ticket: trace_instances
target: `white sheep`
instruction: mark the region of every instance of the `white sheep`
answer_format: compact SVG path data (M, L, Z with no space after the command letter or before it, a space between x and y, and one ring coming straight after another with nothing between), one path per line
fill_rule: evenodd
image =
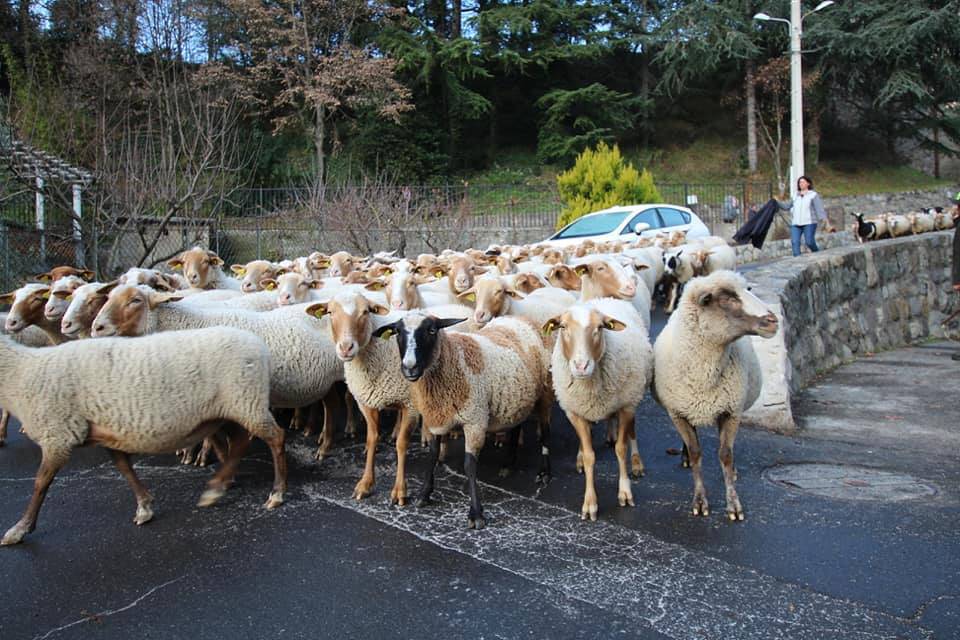
M199 440L228 420L267 442L273 455L275 479L266 508L280 506L287 485L283 432L276 424L268 408L270 356L262 341L247 332L221 328L198 331L176 332L134 340L116 339L78 341L43 349L25 348L0 335L0 368L7 373L0 381L0 402L21 419L24 433L41 447L42 457L31 500L22 518L6 532L0 544L15 544L32 531L48 488L60 468L67 463L73 448L94 443L109 449L114 461L133 489L138 504L134 523L143 525L153 517L151 495L137 477L129 461L129 453L165 453ZM228 460L211 480L198 505L207 506L216 502L229 486L249 437L238 432ZM133 383L138 392L127 393Z
M82 285L69 294L55 293L69 303L60 321L60 330L63 336L68 339L86 338L90 337L90 328L94 319L106 300L110 283L94 282Z
M80 277L71 275L60 278L52 283L51 282L49 297L44 307L43 313L45 318L49 321L58 325L70 302L66 298L78 288L87 282Z
M198 247L184 251L176 257L168 261L166 265L175 270L182 270L183 274L192 289L226 289L241 290L241 284L239 280L229 277L222 269L223 261L215 252Z
M736 481L733 454L734 441L742 414L755 402L760 393L762 378L758 360L748 336L772 337L778 329L778 319L749 290L742 276L729 271L719 271L709 276L693 279L687 284L676 311L656 340L654 347L654 397L666 410L683 440L693 473L694 482L693 515L708 515L709 509L701 473L701 450L696 427L718 424L720 437L719 455L726 487L726 511L731 520L744 520L744 513L735 489Z
M936 227L936 223L935 214L920 212L915 212L908 215L912 230L914 234L934 231Z
M508 277L488 275L477 279L473 287L460 294L459 298L474 304L473 321L481 327L496 317L511 316L527 318L538 326L576 303L578 298L564 289L553 287L538 288L526 296L518 292L512 285Z
M544 458L548 457L547 439L552 392L549 382L549 356L538 329L524 319L496 318L475 335L442 330L457 323L459 319L437 318L414 310L395 323L383 325L374 331L375 337L396 333L399 349L401 374L411 382L411 399L434 438L431 442L431 457L418 505L427 504L433 491L435 466L440 452L439 437L448 434L456 424L462 425L465 438L465 472L468 478L470 501L468 523L471 528L483 528L485 524L477 483L477 459L488 432L495 433L516 427L536 410L541 420L541 475L549 472L549 464L544 470Z
M913 233L913 230L910 219L905 215L894 214L894 215L887 215L887 224L891 237L898 237L908 235Z
M246 294L257 292L263 290L262 280L275 278L285 270L278 265L266 260L255 260L244 264L235 264L231 266L231 270L235 276L240 279L240 289Z
M60 344L66 340L60 329L59 322L49 320L45 317L44 310L50 296L50 285L37 283L29 283L12 292L0 295L0 304L10 304L11 308L6 317L3 329L8 333L16 333L34 325L46 333L51 344Z
M627 469L627 445L631 450L631 468L635 476L643 475L643 465L637 446L634 422L636 407L642 401L652 377L653 355L646 324L629 302L610 298L602 298L578 304L544 324L544 333L559 332L552 355L553 388L560 405L578 434L586 485L581 514L582 519L596 520L598 507L593 475L595 458L591 435L591 423L616 418L619 425L616 449L619 466L618 499L621 506L634 505Z
M387 306L371 302L361 294L342 292L332 300L309 305L306 309L306 314L319 318L329 316L329 325L337 356L343 362L345 381L365 418L367 427L365 469L352 495L358 501L371 494L375 481L375 452L379 437L380 415L383 410L392 409L398 411L396 434L397 468L395 481L390 498L391 504L406 505L407 487L405 472L406 455L410 432L419 417L410 397L410 383L400 373L400 359L395 346L386 340L371 339L376 320L384 324L391 318L379 318L389 313Z
M650 325L650 319L652 296L644 281L640 279L633 267L626 267L617 259L603 259L591 256L574 266L574 270L581 278L580 300L584 301L601 298L611 297L629 301L637 310L647 327Z
M161 294L146 288L118 285L110 291L108 299L93 323L93 336L138 336L163 331L221 326L230 326L252 332L266 343L272 356L270 405L277 408L306 407L320 400L324 401L324 416L323 439L316 457L322 460L333 445L332 398L327 398L335 381L344 379L343 366L335 354L334 347L324 322L306 317L303 305L294 305L263 312L176 303L178 294Z

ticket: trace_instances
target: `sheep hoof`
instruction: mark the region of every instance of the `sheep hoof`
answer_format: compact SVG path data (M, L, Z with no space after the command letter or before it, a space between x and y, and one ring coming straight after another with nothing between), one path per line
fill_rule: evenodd
M470 529L481 530L485 528L486 523L485 518L482 513L475 516L471 514L468 518L468 528Z
M424 496L422 495L417 498L416 507L421 508L429 506L433 502L429 496Z
M633 477L636 479L645 475L645 469L639 454L633 454L631 457L631 464Z
M545 487L551 482L552 478L551 474L547 472L542 472L537 475L535 482L539 487Z
M373 482L362 478L356 485L352 496L355 500L359 501L371 495L372 491Z
M271 510L276 508L283 504L284 501L282 492L276 491L275 492L271 492L264 506L266 509Z
M630 506L633 507L635 506L634 500L631 494L623 492L619 492L618 497L619 505L622 507Z
M154 513L149 503L138 505L135 516L133 520L134 524L139 526L145 524L153 519Z
M695 494L692 507L692 514L695 516L703 516L705 517L709 515L709 505L705 496L701 494Z
M584 520L596 521L597 519L598 507L594 499L592 504L585 501L582 508L581 513L581 519Z
M395 485L391 491L390 501L391 505L397 504L402 507L406 505L407 497L406 485L401 485L399 486Z
M8 530L0 541L0 545L6 546L20 543L27 532L27 527L19 523Z
M197 506L202 508L214 505L225 493L225 489L215 488L209 488L203 492L203 493L198 501Z
M512 468L505 466L499 469L498 474L499 478L506 478L510 476L512 472Z

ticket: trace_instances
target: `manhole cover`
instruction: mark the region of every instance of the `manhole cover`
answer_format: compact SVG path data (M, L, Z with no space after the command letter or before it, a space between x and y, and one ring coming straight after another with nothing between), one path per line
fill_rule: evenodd
M788 489L838 499L868 500L875 501L900 501L930 498L938 493L934 485L919 480L909 475L856 466L811 463L776 466L764 472L764 476L768 481Z

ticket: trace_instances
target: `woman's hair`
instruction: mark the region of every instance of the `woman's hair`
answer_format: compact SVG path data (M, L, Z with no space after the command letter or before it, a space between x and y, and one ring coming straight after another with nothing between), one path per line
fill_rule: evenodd
M814 185L812 179L805 175L801 175L797 180L797 187L799 191L799 182L800 180L804 180L808 182L809 187L812 191Z

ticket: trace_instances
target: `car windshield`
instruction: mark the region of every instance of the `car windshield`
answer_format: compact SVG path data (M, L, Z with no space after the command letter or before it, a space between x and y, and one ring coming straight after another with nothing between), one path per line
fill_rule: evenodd
M612 212L584 217L572 223L552 237L552 239L561 239L582 237L605 234L613 232L623 221L630 212Z

